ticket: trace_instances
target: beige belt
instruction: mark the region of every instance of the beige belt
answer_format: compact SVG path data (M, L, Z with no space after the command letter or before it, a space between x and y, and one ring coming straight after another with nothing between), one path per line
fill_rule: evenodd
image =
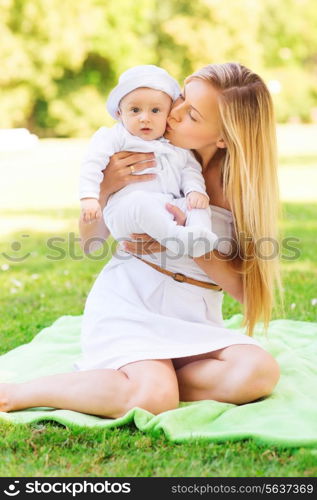
M176 281L182 283L186 283L205 288L210 289L217 291L222 291L222 288L218 285L198 280L188 277L181 273L174 273L163 268L153 263L146 261L139 257L134 254L134 257L138 258L140 260L144 263L150 266L156 270L162 273L171 277Z

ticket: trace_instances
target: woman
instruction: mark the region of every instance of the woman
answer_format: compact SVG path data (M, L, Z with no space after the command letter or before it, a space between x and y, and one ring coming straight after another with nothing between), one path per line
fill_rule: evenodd
M83 336L84 358L79 364L80 371L46 377L21 384L0 384L0 410L9 411L36 406L51 406L113 418L123 415L136 405L155 414L176 408L180 402L208 399L241 404L269 395L278 381L279 369L275 360L250 337L236 334L224 328L221 315L222 294L218 291L204 289L189 283L178 283L151 266L157 255L165 255L165 268L182 273L197 278L201 272L202 281L225 283L226 290L245 305L245 321L250 335L256 321L261 317L267 326L272 306L274 284L279 282L277 260L261 257L276 234L278 199L274 121L270 95L264 83L258 76L239 64L228 63L204 68L185 80L185 93L176 102L170 114L166 136L174 145L193 149L201 164L213 210L213 229L217 225L221 236L227 237L233 224L240 257L233 260L220 260L216 251L191 263L184 257L172 262L164 253L156 254L163 249L145 235L141 236L147 244L147 255L141 255L146 262L132 256L128 259L114 257L99 276L88 298L84 318ZM113 157L106 171L100 198L101 205L105 206L108 196L129 183L149 180L148 175L136 176L130 174L156 164L151 155L122 152ZM80 222L83 249L88 252L108 235L107 229L101 220L88 226ZM115 350L121 356L104 361L112 342L116 342ZM143 249L128 241L125 250L141 254ZM169 206L178 223L184 223L184 214ZM156 340L164 344L159 356L149 356L150 348L154 354L160 345L149 345ZM137 342L141 337L148 346L142 353ZM163 311L157 310L158 298L165 301ZM261 256L256 246L261 241ZM184 308L174 313L178 304ZM133 332L128 343L126 339L129 332ZM203 293L208 293L205 303ZM207 301L213 301L209 309ZM148 328L139 332L145 324Z

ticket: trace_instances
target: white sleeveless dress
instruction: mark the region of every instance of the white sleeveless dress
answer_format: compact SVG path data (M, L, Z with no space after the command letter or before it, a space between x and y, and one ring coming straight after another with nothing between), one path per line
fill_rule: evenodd
M223 293L189 284L177 282L172 278L157 271L133 256L118 249L116 253L99 274L87 298L83 317L81 338L82 356L74 365L75 370L85 370L107 368L118 369L126 364L140 360L157 359L173 359L212 351L237 344L260 345L255 339L225 328L222 315ZM212 282L193 260L186 256L177 258L164 252L141 257L174 272L179 272L196 279ZM211 205L213 231L220 237L226 240L233 236L233 221L231 211Z

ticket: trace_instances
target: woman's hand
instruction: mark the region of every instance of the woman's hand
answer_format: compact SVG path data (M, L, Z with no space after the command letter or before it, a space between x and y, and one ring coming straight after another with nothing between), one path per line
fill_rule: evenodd
M130 238L136 241L123 241L122 246L125 251L129 253L139 255L143 255L162 252L167 249L157 241L147 234L130 234Z
M166 203L165 207L168 211L170 213L173 215L175 222L176 220L177 225L181 225L184 226L186 222L186 215L181 209L174 205L170 203Z
M140 255L156 253L162 252L167 249L147 234L131 234L130 238L137 241L126 241L122 242L123 249L130 253ZM177 225L184 225L186 221L186 215L181 209L169 203L166 205L166 209L173 215Z
M153 153L139 153L123 151L114 154L111 158L107 166L103 172L104 176L100 186L100 203L102 208L104 208L110 195L116 192L131 183L148 181L152 180L156 177L155 174L132 175L136 172L140 172L148 168L156 166L156 161Z

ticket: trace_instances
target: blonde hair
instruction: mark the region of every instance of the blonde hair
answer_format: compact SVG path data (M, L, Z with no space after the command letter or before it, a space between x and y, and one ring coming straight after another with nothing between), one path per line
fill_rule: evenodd
M222 124L222 137L226 145L226 151L223 164L223 187L224 195L228 201L234 216L235 229L240 257L242 262L240 271L243 277L244 305L244 321L243 326L247 326L247 334L252 335L256 321L262 319L266 331L270 320L275 300L275 288L278 292L282 303L282 289L278 253L279 245L277 225L280 214L279 194L277 172L277 151L274 112L271 96L263 80L249 69L237 63L207 65L187 78L186 82L198 78L210 82L219 93L219 108ZM275 254L272 257L272 243Z

